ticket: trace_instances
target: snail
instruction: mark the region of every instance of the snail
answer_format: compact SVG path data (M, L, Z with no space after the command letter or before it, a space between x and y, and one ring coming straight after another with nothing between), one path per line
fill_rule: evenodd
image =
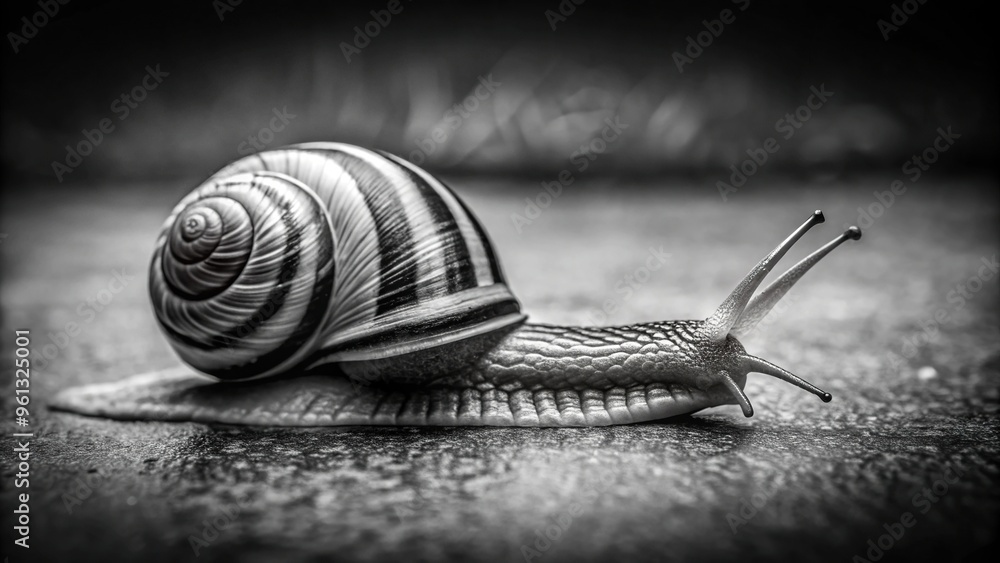
M831 395L776 365L747 353L737 338L748 333L813 265L844 241L861 238L855 226L799 262L752 299L754 292L786 251L809 229L825 220L818 210L755 266L708 319L656 322L614 327L567 327L528 323L509 287L488 235L465 203L447 185L403 158L346 144L308 143L251 155L228 165L182 199L166 221L156 244L149 272L149 291L156 318L165 336L184 363L217 381L210 382L186 368L136 376L120 382L66 389L52 401L57 409L118 419L173 420L284 426L366 425L469 425L586 426L640 422L691 413L710 407L737 403L748 418L754 410L743 389L750 371L773 376L830 401Z

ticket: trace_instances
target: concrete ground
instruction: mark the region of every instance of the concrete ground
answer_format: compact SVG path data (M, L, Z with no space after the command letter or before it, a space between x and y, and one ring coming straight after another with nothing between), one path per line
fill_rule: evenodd
M388 428L279 429L110 421L47 411L45 401L60 388L177 366L177 361L156 329L148 302L145 271L160 223L192 183L7 191L3 208L3 357L10 358L14 329L31 328L34 364L31 392L31 550L9 547L16 461L12 446L1 448L4 551L12 561L100 560L169 561L459 560L466 561L654 560L829 561L985 560L996 546L1000 486L997 412L1000 371L997 276L984 266L997 258L998 199L988 181L932 179L928 174L868 224L861 242L847 244L807 276L757 332L742 340L749 351L789 369L834 394L830 404L770 377L752 374L746 390L757 412L747 420L735 405L651 424L588 429ZM452 181L492 232L513 287L533 321L559 323L622 324L658 318L706 317L752 265L816 208L824 209L829 222L813 230L785 260L785 267L858 220L858 206L869 208L893 177L855 177L833 182L749 184L724 203L709 181L651 186L577 181L519 233L510 219L535 195L538 182ZM670 260L629 293L615 292L616 284L645 264L650 247L663 248ZM2 370L4 431L13 432L12 370ZM134 278L105 305L87 302L114 285L115 271ZM598 308L609 299L618 308L608 316ZM952 293L958 284L967 288L963 303Z

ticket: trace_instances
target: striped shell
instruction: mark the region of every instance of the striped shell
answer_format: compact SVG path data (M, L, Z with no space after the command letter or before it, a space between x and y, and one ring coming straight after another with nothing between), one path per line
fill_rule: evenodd
M389 358L482 334L524 321L519 304L508 288L488 236L464 203L443 183L411 163L394 156L344 144L311 143L251 155L224 168L182 200L167 219L154 251L150 274L150 292L157 319L175 350L192 367L221 379L236 380L271 376L324 363Z

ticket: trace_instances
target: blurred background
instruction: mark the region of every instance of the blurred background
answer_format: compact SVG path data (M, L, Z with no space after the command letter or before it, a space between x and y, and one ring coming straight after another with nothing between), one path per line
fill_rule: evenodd
M993 23L975 3L864 2L808 3L717 0L707 3L559 1L528 3L399 1L394 15L386 3L282 3L280 10L261 1L205 0L180 10L171 3L68 2L39 27L25 24L43 7L37 2L7 2L4 7L8 45L3 54L2 160L4 177L40 181L205 176L230 160L262 148L313 140L336 140L392 151L432 170L490 173L557 171L570 166L572 155L591 142L615 115L628 132L604 149L589 174L722 173L771 135L783 142L765 173L802 170L825 178L848 170L895 169L934 140L936 127L951 125L962 135L962 150L942 161L940 170L989 168L998 141ZM775 123L808 102L811 86L834 93L786 142ZM71 172L59 174L52 169L106 117L115 127ZM164 72L154 89L128 97L148 73L147 66ZM276 111L292 115L266 133ZM480 89L480 79L490 77L494 86Z
M679 4L644 1L433 2L422 0L317 3L214 0L183 2L5 1L0 121L0 358L11 358L12 330L32 330L32 558L15 552L9 560L251 561L390 560L524 561L523 551L607 469L614 477L543 560L809 561L879 559L865 550L948 470L969 468L883 560L995 560L1000 504L1000 297L995 266L1000 235L995 19L982 3L933 1L778 2L717 0ZM257 151L307 141L341 141L397 153L449 181L489 231L512 288L533 322L600 326L708 316L759 258L819 207L829 219L791 249L779 272L856 222L865 238L846 244L807 276L743 342L750 353L773 361L834 394L828 405L776 379L751 374L745 389L757 412L748 420L732 405L652 424L582 429L252 428L112 421L49 411L46 400L63 388L177 368L180 362L161 335L149 302L146 271L162 223L177 200L226 163ZM190 542L221 509L245 493L253 500L237 521L198 555ZM0 370L0 412L12 432L14 370ZM3 447L1 502L13 503L14 451ZM731 517L765 491L768 503L737 531ZM564 179L558 202L541 188ZM2 511L0 529L12 530L13 512ZM666 256L664 268L646 269L650 257Z

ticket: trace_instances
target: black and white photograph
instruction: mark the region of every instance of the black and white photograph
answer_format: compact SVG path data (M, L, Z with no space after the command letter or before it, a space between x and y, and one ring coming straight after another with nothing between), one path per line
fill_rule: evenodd
M996 560L1000 523L1000 210L996 17L990 4L917 0L823 2L596 0L483 1L379 0L359 2L17 0L4 3L0 146L0 448L3 563L38 562L701 562L971 563Z

